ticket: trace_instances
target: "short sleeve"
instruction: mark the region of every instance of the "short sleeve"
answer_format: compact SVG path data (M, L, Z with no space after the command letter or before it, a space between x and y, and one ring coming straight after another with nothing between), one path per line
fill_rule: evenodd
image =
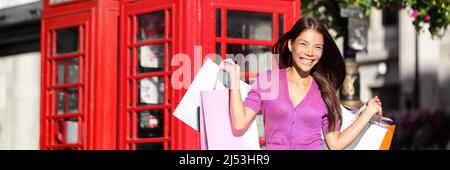
M323 115L322 118L322 131L326 134L328 131L328 123L329 125L328 117L328 113L327 113ZM340 131L340 125L339 121L336 121L335 127L335 131Z
M261 107L262 100L261 99L260 93L258 88L257 83L253 83L253 84L250 91L249 91L247 96L245 100L244 101L244 106L245 106L252 109L253 110L257 113L258 113Z
M244 101L244 106L251 108L253 110L258 113L260 110L264 110L264 102L262 101L272 100L278 97L279 88L279 74L280 74L279 70L266 70L268 71L261 72L255 80L251 87L251 88L245 100Z

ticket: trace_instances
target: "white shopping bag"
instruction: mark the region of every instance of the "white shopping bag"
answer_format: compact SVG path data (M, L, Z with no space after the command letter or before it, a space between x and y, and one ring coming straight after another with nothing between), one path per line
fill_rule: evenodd
M383 142L388 131L387 124L383 123L384 122L378 123L372 119L364 128L358 136L354 139L352 143L345 148L345 150L379 150ZM342 125L340 131L342 132L354 122L359 114L365 108L361 107L358 111L354 112L341 105L342 117ZM326 145L325 140L323 144L323 149L329 149ZM388 118L384 118L382 119L389 120Z

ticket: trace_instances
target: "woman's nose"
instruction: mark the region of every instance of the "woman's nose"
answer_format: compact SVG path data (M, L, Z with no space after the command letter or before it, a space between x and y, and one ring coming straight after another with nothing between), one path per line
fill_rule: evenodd
M306 51L306 55L311 56L313 55L313 51L312 53L313 49L312 48L308 48Z

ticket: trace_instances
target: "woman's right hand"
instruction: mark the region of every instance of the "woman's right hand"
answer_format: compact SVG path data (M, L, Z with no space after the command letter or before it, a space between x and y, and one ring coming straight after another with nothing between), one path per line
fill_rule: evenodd
M230 74L230 77L239 78L240 74L240 69L239 65L238 65L230 58L228 58L224 60L219 64L220 68Z

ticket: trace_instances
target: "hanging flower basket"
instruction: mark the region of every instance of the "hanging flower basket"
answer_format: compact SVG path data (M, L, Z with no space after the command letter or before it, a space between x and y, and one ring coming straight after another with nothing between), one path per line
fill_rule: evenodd
M450 0L408 0L408 4L411 8L411 15L414 19L413 23L417 31L422 31L427 28L433 37L442 37L444 34L448 25L450 24Z

